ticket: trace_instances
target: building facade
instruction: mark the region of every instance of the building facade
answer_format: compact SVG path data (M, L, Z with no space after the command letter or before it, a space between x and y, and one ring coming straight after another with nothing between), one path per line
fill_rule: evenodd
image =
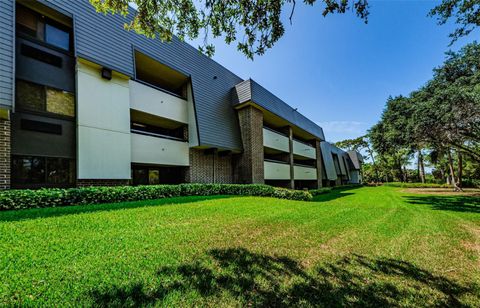
M122 25L129 20L119 15L105 15L97 13L87 0L70 1L66 0L0 0L0 189L17 188L64 187L99 185L129 185L194 182L199 183L262 183L299 189L361 182L360 168L361 156L356 153L347 153L327 143L320 127L251 79L243 80L191 46L175 38L168 44L124 30Z

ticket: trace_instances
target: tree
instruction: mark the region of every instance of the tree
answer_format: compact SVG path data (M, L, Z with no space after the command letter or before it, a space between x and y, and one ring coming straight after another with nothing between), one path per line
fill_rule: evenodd
M98 12L127 15L134 14L129 22L125 24L125 28L150 37L158 37L163 41L171 41L174 35L183 40L187 38L196 39L203 35L203 44L198 48L210 57L215 53L215 46L208 43L208 37L223 37L227 44L237 42L237 49L251 59L256 55L261 55L274 46L277 41L283 36L285 27L282 18L282 12L289 9L289 20L292 24L296 4L296 0L144 0L89 0ZM429 15L437 17L439 24L444 24L453 17L458 27L451 35L452 43L460 37L467 35L476 27L480 26L480 0L442 0L442 2L431 10ZM343 14L350 9L367 24L369 12L369 5L368 0L303 0L304 4L312 6L318 2L322 4L321 16L339 13ZM135 4L137 8L136 12L128 8L130 4Z
M369 130L369 137L372 143L373 149L379 154L382 159L384 164L391 167L395 178L405 181L409 180L406 168L409 159L413 152L417 149L413 131L413 104L409 98L401 96L391 97L387 100L386 107L383 112L379 123L378 123Z
M282 12L286 7L290 8L289 20L292 21L297 0L207 0L203 1L187 0L90 0L91 4L101 13L119 13L123 15L134 14L130 21L125 25L126 29L133 30L148 37L158 36L162 41L170 41L174 35L182 40L186 38L196 39L203 33L203 45L198 48L209 56L213 55L215 49L213 45L208 43L208 36L223 37L227 45L237 41L237 49L245 54L248 58L253 59L254 55L262 55L278 41L284 34L284 25L282 21ZM322 3L322 16L338 13L344 13L351 9L355 12L357 16L366 22L369 13L368 8L368 0L303 0L304 4L312 6L318 2ZM128 8L131 2L138 7L136 12Z
M334 145L347 151L355 151L360 152L365 151L369 156L372 161L372 167L371 169L375 177L370 177L372 181L376 182L380 180L379 174L375 162L374 152L373 151L369 141L368 136L362 136L352 139L347 139L336 143Z
M455 22L458 26L456 30L449 35L452 39L451 44L452 44L461 37L465 36L471 33L475 28L480 26L480 0L443 0L442 3L437 6L430 11L429 16L437 16L439 25L442 25L451 19L455 19Z

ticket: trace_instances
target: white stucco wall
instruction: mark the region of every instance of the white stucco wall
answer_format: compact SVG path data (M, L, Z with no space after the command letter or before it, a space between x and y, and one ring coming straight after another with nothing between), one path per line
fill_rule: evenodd
M78 142L77 153L78 179L130 179L131 173L130 118L129 88L128 77L113 73L112 81L101 78L101 68L86 61L78 60L76 76L77 80L77 134Z

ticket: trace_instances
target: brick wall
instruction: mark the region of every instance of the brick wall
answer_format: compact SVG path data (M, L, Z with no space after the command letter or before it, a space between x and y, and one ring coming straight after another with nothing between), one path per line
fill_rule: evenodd
M234 181L237 183L264 183L264 167L263 163L264 159L263 140L263 112L252 106L246 106L238 111L238 116L242 141L243 147L243 152L235 157L234 164Z
M122 180L116 179L78 179L77 182L77 187L99 186L124 186L129 185L129 180L125 180L121 179Z
M196 149L190 148L190 167L186 178L187 182L196 183L233 183L232 156L231 154L222 155L223 154L213 150L207 151L200 149Z
M10 189L11 164L11 124L7 113L5 117L0 117L0 189Z

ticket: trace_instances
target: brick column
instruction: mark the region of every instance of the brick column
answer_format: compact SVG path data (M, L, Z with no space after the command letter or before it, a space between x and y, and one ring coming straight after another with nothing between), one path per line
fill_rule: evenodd
M11 132L10 111L6 109L0 109L0 189L9 189L11 180Z
M264 184L264 161L263 138L263 115L262 111L252 106L246 106L238 111L238 116L242 141L243 147L243 151L239 156L238 154L235 164L234 173L235 183L245 183Z
M323 162L323 158L320 145L320 141L319 140L315 140L314 143L315 143L316 153L316 158L317 178L317 188L321 188L323 186L322 183L323 177L322 179L323 174L323 170L324 166Z

